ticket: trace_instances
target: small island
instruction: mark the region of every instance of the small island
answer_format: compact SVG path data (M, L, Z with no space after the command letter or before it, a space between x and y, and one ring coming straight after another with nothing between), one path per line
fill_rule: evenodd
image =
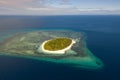
M43 52L47 53L48 54L65 54L65 51L69 50L69 48L70 50L72 46L75 42L75 41L69 38L57 38L49 40L43 42L40 48L41 48L42 48ZM39 49L38 48L38 50L39 50ZM41 50L42 49L40 49L40 50Z
M103 66L103 64L101 60L95 56L93 54L87 47L86 45L85 36L83 32L80 32L68 30L36 30L34 31L23 31L9 35L5 36L7 37L3 39L0 41L0 55L7 56L17 57L24 58L34 59L37 60L50 62L58 64L62 64L68 66L77 68L92 69L101 69Z

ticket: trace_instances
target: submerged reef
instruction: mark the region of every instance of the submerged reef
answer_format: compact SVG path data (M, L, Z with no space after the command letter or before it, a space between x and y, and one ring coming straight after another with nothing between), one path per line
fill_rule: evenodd
M87 48L85 40L85 36L84 33L80 32L73 31L67 30L38 30L40 31L36 31L20 32L15 34L11 36L11 35L5 39L1 40L0 45L0 55L12 56L17 57L22 57L34 59L42 61L45 61L57 63L67 65L74 67L80 68L91 69L101 69L103 66L103 64L101 60L94 56L88 48ZM44 46L43 44L44 42ZM45 51L46 50L48 51Z

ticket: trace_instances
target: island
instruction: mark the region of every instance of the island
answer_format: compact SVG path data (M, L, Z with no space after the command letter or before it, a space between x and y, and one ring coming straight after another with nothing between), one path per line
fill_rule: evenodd
M100 69L103 67L103 63L100 59L93 55L93 53L87 48L85 38L86 40L86 37L83 32L79 32L70 30L37 30L33 31L23 31L16 33L10 35L0 41L0 55L2 55L16 57L26 58L39 60L41 61L45 61L58 64L62 64L68 66L76 68L91 69Z
M75 42L74 40L67 38L56 38L54 39L48 40L43 42L40 48L40 51L42 48L43 52L44 52L48 54L65 54L65 51L69 50ZM39 50L39 49L38 48L38 50Z

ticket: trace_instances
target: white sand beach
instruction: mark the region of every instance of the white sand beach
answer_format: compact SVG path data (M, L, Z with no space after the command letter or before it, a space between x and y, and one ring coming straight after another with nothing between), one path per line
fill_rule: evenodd
M53 51L48 50L44 49L44 47L45 43L49 41L50 40L45 41L42 43L40 49L41 47L40 51L41 50L47 54L65 54L65 51L69 50L70 48L71 50L72 45L76 43L76 41L72 39L72 43L67 47L61 50ZM39 49L38 48L38 50L39 50Z

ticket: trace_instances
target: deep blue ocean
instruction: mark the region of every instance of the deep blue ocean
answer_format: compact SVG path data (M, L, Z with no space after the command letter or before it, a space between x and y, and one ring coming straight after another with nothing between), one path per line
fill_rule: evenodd
M50 29L62 29L80 31L85 32L87 37L86 40L88 48L92 51L94 55L101 59L103 61L104 65L103 69L99 70L90 70L74 68L62 65L46 62L29 59L21 58L10 57L4 56L0 56L0 80L120 80L120 16L118 15L106 15L108 16L102 15L72 15L70 16L0 16L0 38L4 37L5 35L10 33L11 32L15 32L27 30Z

